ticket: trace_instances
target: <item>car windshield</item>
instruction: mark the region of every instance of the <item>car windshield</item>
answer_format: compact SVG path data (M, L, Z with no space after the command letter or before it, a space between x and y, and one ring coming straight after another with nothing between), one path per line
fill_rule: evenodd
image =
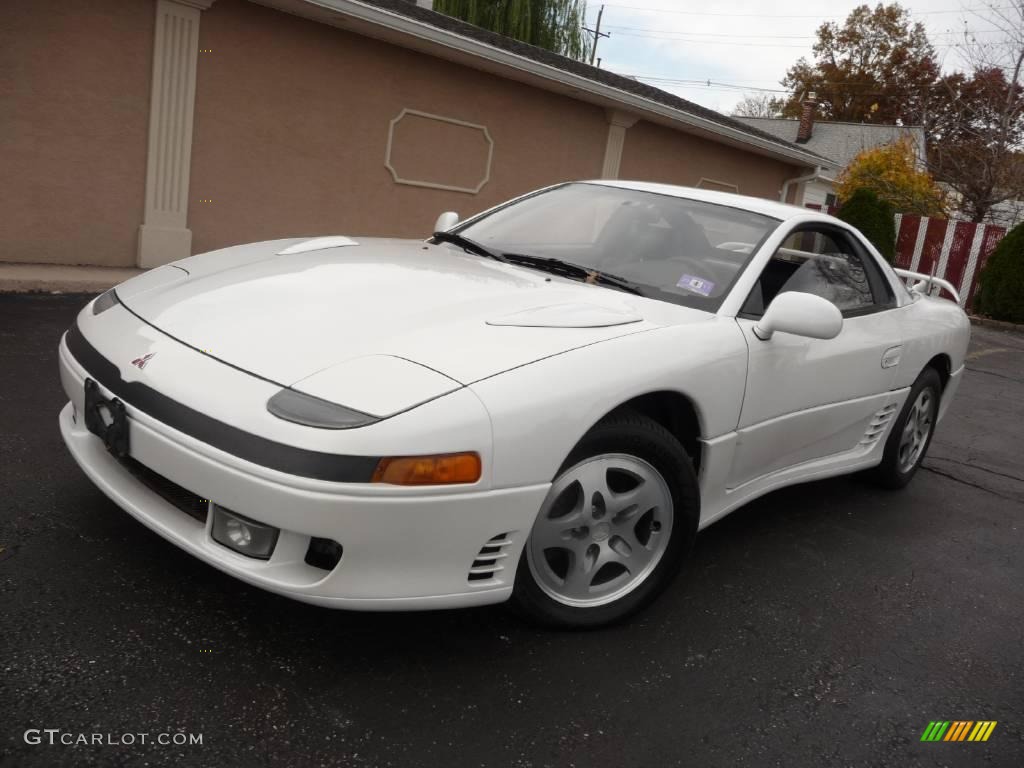
M642 289L643 295L715 312L753 253L780 222L773 218L736 208L668 195L589 183L573 183L546 190L501 207L453 231L496 254L550 258L625 279ZM527 264L548 269L553 265Z

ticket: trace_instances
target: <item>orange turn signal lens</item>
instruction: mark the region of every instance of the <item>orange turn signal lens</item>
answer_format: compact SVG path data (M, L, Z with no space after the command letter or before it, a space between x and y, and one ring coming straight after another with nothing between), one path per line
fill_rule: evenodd
M480 479L482 467L480 456L474 452L408 457L395 457L381 458L372 477L372 482L402 485L439 485L473 483Z

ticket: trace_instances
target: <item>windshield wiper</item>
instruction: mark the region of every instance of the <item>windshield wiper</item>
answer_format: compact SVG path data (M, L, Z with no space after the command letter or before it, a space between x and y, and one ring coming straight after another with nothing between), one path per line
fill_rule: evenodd
M467 251L502 262L509 261L501 254L491 250L480 244L456 233L443 231L439 231L434 233L432 238L435 243L444 242L450 243L462 248Z
M556 258L514 253L502 253L493 251L470 239L453 232L440 231L434 233L432 238L435 243L447 242L482 256L506 263L513 263L564 276L583 280L588 283L604 285L638 295L645 295L645 291L640 285L621 277L564 261Z
M504 259L509 262L538 269L571 278L581 279L588 283L604 285L615 288L638 295L645 295L644 289L638 284L621 277L568 262L555 258L513 253L504 253Z

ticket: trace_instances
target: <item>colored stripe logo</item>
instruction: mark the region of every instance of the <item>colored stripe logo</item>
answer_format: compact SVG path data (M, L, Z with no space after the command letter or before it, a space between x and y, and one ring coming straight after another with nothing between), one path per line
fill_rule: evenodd
M930 721L921 737L921 741L951 741L960 742L967 741L976 742L987 741L995 728L997 721Z

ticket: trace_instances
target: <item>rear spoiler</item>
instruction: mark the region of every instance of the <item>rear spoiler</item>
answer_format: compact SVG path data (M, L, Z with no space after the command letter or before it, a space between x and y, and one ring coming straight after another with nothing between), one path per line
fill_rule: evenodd
M953 284L943 279L917 272L895 268L896 274L905 280L908 289L923 295L939 295L943 289L948 292L956 303L960 305L960 296ZM934 294L932 289L939 289Z

